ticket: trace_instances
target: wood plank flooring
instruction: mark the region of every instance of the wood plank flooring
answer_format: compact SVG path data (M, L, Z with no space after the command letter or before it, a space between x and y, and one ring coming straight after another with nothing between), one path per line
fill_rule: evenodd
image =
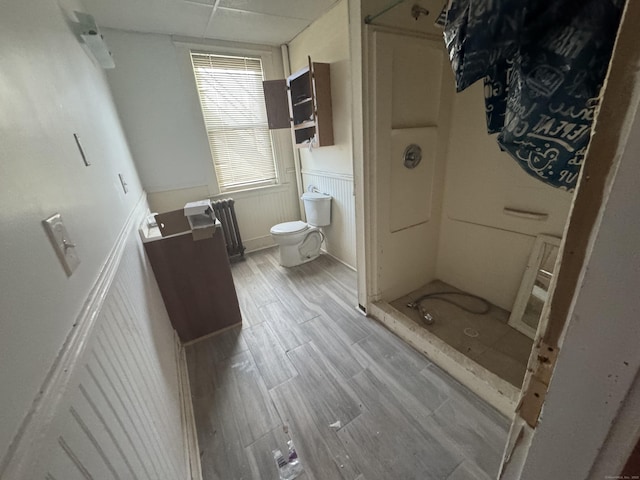
M205 480L279 479L271 450L287 450L287 440L293 440L305 470L301 480L427 480L488 480L496 477L508 426L507 420L426 359L374 321L356 311L355 273L325 254L308 264L286 270L278 265L276 249L254 253L232 267L243 316L243 326L187 346L187 357L203 470Z

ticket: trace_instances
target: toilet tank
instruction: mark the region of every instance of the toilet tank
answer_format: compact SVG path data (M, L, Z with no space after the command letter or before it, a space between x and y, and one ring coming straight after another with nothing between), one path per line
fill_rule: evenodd
M331 201L332 196L314 192L308 192L303 194L301 198L303 200L308 224L319 227L330 225Z

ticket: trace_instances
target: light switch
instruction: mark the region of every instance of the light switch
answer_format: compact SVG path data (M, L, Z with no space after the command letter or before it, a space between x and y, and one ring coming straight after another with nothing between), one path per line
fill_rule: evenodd
M76 246L71 239L64 224L60 214L56 213L42 222L55 250L68 276L71 276L80 263L80 260L77 254Z

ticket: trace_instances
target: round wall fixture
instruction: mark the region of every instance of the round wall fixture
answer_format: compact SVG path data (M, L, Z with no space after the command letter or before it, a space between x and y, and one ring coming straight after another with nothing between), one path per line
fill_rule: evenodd
M416 144L409 144L405 149L403 154L403 158L404 166L409 169L413 169L419 165L422 159L422 150L420 146Z

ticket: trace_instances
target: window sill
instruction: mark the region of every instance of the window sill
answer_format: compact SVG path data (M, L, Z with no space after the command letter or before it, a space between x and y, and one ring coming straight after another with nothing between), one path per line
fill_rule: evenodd
M282 183L257 187L245 189L234 190L228 191L210 196L211 200L217 200L229 197L236 198L246 198L256 196L260 196L289 190L296 185L288 182L286 183Z

